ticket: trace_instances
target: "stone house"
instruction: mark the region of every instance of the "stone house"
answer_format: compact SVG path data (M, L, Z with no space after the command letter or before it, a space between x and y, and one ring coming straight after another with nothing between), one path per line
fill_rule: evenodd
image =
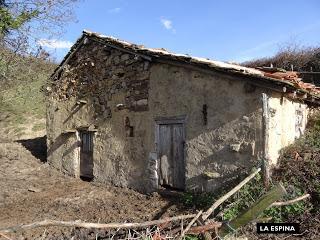
M276 165L280 149L291 143L302 134L305 128L310 107L319 104L318 90L314 86L306 85L292 73L280 72L276 69L254 69L232 64L184 55L174 54L162 49L153 49L90 32L85 30L52 75L47 90L47 131L48 161L51 165L65 173L75 176L135 189L143 192L155 190L160 186L183 190L212 191L250 172L252 168L263 164Z

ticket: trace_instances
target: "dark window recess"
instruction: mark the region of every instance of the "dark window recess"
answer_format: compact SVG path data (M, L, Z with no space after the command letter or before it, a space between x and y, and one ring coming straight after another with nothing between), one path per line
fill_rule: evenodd
M204 104L202 110L203 117L203 121L204 125L207 125L207 107L208 109L207 104Z
M129 126L129 137L134 137L134 127L133 126Z
M116 74L118 77L123 77L124 75L125 74L121 72Z
M128 117L126 117L125 120L125 127L126 137L134 137L134 127L132 126L130 126L130 121Z

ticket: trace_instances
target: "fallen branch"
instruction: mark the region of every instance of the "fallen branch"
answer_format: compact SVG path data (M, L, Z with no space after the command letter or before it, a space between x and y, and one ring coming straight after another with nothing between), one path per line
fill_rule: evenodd
M180 220L194 218L197 214L192 214L188 215L182 215L174 217L156 220L139 223L109 223L105 224L99 223L89 223L78 221L64 221L50 220L46 220L29 224L23 225L19 225L7 228L0 229L0 233L16 232L23 230L36 228L41 227L53 226L74 227L84 228L91 229L116 229L120 228L125 229L139 228L151 226L165 223Z
M183 239L184 236L189 230L196 221L201 215L203 213L202 209L201 211L199 211L197 215L194 217L183 231L181 234L180 239Z
M222 223L220 222L210 222L208 223L203 225L192 227L187 231L186 230L185 234L198 234L205 233L207 231L212 230L216 230L216 228L218 228L222 226ZM176 228L171 230L170 232L173 236L177 234L181 229L182 228L178 227Z
M299 197L288 201L282 202L275 202L270 205L270 207L279 206L283 206L292 204L305 199L310 197L310 194L306 194L304 195Z
M13 240L14 239L10 238L6 235L0 232L0 236L4 237L4 238L9 240Z
M226 194L220 198L205 212L201 211L196 214L182 215L174 217L138 223L90 223L78 221L68 221L46 220L29 224L23 225L19 225L7 228L0 229L0 233L14 232L41 227L55 226L68 227L76 227L90 229L130 229L141 228L158 225L168 226L168 223L175 221L182 221L188 219L192 219L183 231L183 225L181 225L181 237L188 233L195 234L204 233L208 231L213 229L217 230L217 228L225 226L218 222L212 222L205 224L205 221L213 212L217 208L230 197L234 194L259 173L262 170L259 168L252 173ZM277 198L270 202L268 206L282 195L282 186L279 186L276 191L280 194ZM201 225L200 226L192 227L192 225L197 221L199 221ZM236 222L232 222L235 226L240 225ZM223 229L223 232L228 233L227 229ZM249 217L244 214L243 217Z
M216 209L224 202L230 197L238 191L257 174L261 171L261 168L259 168L256 170L242 181L235 187L226 194L218 199L216 202L214 202L212 206L203 214L202 219L204 221L212 214L215 209Z
M281 183L279 183L269 191L266 193L251 206L251 207L235 218L228 223L223 224L223 225L220 229L219 233L219 237L224 237L228 234L235 231L239 228L243 226L257 218L267 208L273 203L278 200L284 195L286 194L286 190L284 188Z

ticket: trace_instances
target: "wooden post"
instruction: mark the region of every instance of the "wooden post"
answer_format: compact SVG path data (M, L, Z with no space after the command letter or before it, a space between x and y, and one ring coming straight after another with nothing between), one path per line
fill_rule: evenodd
M278 200L283 196L286 194L286 190L284 188L281 183L279 183L269 191L265 194L250 207L237 217L229 222L230 223L224 223L220 229L219 233L219 237L223 237L230 233L247 224L257 218L266 209L273 203Z
M263 158L262 156L263 171L264 185L266 189L269 189L270 172L269 159L269 145L268 147L269 139L269 120L270 122L269 115L269 109L268 98L266 93L262 93L262 101L263 105L262 109L263 111L262 122L263 142Z

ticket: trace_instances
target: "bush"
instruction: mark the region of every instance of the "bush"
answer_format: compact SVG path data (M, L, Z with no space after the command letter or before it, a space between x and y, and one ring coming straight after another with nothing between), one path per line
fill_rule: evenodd
M260 59L249 61L242 64L249 67L254 67L271 66L271 63L275 67L281 68L285 69L289 71L291 70L291 64L295 71L311 71L311 67L314 72L320 71L320 47L302 47L295 44L291 44L281 48L277 54L272 57Z

